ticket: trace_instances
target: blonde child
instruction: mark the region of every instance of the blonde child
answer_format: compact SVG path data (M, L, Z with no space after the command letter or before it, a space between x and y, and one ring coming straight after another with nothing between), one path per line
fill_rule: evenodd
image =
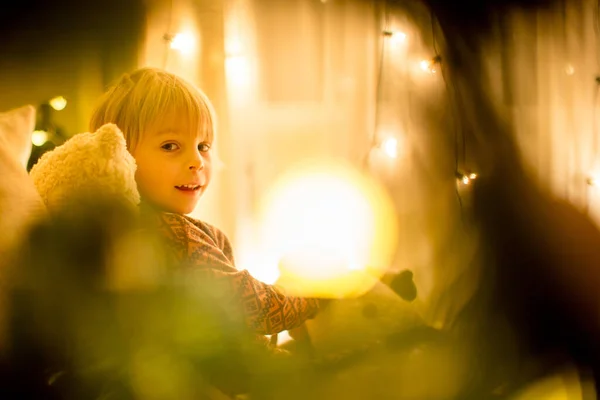
M286 296L276 288L256 280L246 270L240 271L235 266L231 245L225 234L215 227L185 215L192 212L211 181L212 163L212 146L215 133L215 114L208 98L196 86L173 74L156 68L142 68L124 76L103 95L91 119L90 128L92 133L106 123L114 123L123 131L130 152L137 162L136 180L144 207L157 217L160 230L166 237L176 262L201 269L204 276L223 292L231 308L240 313L249 329L259 334L273 334L299 326L306 320L314 317L319 308L319 300Z

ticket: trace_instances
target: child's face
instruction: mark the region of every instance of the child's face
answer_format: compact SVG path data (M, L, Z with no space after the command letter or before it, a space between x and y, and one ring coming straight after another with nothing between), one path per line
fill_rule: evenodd
M211 143L204 142L204 135L197 128L191 129L185 124L186 118L169 117L159 121L151 131L143 133L135 149L131 152L137 163L136 181L142 200L163 211L182 214L187 214L193 211L206 188L210 182L211 174L211 158L210 149Z

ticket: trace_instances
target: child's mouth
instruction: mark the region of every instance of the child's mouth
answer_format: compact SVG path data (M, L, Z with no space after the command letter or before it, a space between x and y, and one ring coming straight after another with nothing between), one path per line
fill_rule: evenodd
M187 192L191 192L199 190L202 187L199 185L178 185L180 186L175 186L176 189Z

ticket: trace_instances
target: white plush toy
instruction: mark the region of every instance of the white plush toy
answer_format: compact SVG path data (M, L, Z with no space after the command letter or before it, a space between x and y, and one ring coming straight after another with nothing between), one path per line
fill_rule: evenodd
M32 169L30 173L36 188L44 203L50 212L66 207L77 206L88 201L95 201L103 199L114 199L133 206L139 205L140 197L135 180L136 165L135 160L127 150L126 142L122 133L115 124L105 124L97 132L77 134L55 149L44 154Z

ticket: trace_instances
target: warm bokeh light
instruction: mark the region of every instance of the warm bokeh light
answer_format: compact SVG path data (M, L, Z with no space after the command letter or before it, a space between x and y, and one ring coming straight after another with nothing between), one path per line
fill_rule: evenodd
M387 138L382 144L382 148L385 153L391 158L397 158L398 156L398 140L395 138Z
M177 33L173 38L170 45L171 48L180 52L187 55L192 53L195 49L196 41L194 37L191 33Z
M464 176L462 179L463 184L469 184L470 180L471 179L467 176Z
M63 110L66 106L67 104L67 100L62 96L58 96L53 98L49 101L50 106L55 110L59 111Z
M226 59L226 64L225 64L227 80L230 85L234 88L240 89L240 87L246 87L250 82L250 65L249 61L246 57L239 55L232 56L228 56Z
M471 179L472 180L477 178L477 174L476 173L473 173L469 174L469 179Z
M343 297L362 294L372 286L377 278L389 267L396 245L397 229L394 209L386 193L371 180L354 170L340 165L320 163L301 166L284 176L265 199L262 210L262 262L248 268L253 275L265 274L264 268L274 271L278 268L281 275L278 282L291 294L306 296Z
M397 44L405 43L407 36L406 34L402 32L397 31L392 33L391 38L392 43Z
M280 277L280 273L277 267L277 261L271 257L270 259L268 254L261 256L261 254L255 247L248 245L243 245L238 248L238 251L236 257L236 263L239 268L248 270L254 278L268 284L275 284Z
M432 74L435 74L436 72L435 66L435 62L431 60L421 60L419 64L420 69L425 72Z
M43 145L47 142L48 138L48 133L45 131L41 130L37 130L32 133L31 138L32 144L39 147Z

